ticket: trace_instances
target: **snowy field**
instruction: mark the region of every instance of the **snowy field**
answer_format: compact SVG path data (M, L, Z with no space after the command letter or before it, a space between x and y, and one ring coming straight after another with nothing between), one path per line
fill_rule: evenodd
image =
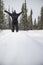
M12 30L2 30L4 31L0 31L0 65L43 65L43 30L38 31L40 30L36 30L34 31L35 30L31 31L21 31L17 32L15 31L14 33L10 31Z

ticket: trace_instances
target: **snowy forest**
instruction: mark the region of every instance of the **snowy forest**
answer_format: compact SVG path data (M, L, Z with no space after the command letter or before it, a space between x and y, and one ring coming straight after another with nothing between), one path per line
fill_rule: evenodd
M26 0L25 1L25 3L22 3L21 12L23 9L23 12L21 16L20 17L20 23L18 20L19 24L19 30L39 30L43 29L43 6L41 7L40 12L40 16L38 16L37 21L35 17L34 21L32 16L33 14L34 13L32 9L31 10L29 14L31 15L27 15L28 12ZM0 0L0 29L11 29L12 20L10 16L9 15L5 15L4 8L5 10L4 5L4 4L3 0ZM9 5L8 10L10 13L10 7ZM12 7L12 11L13 13L13 9ZM33 24L33 22L34 22L34 23Z
M0 0L0 65L43 65L43 6L42 5L43 5L43 0ZM12 16L12 18L7 13L9 13L10 15L13 15L11 13L8 12L12 12L14 14L13 10L15 8L17 9L17 12L19 10L19 12L18 12L19 14L18 15L20 15L20 16L19 18L18 21L16 20L16 16L14 15L14 16ZM14 20L17 21L16 24L17 24L17 26L15 26L15 28L14 28L14 25L12 24L12 22L14 23ZM27 4L32 6L30 10L30 12L28 8L29 6L27 8ZM17 6L18 8L14 7L13 8L11 7L14 4L14 6L17 4ZM31 4L29 4L29 1L32 1ZM35 4L33 6L31 5L32 3ZM36 16L35 15L38 14L37 16L37 18L35 18ZM8 5L8 7L5 5L6 4ZM35 14L33 18L33 14ZM32 7L34 7L35 9L32 8ZM41 14L39 15L38 12ZM18 5L21 7L18 7ZM36 11L36 13L33 12ZM22 1L24 1L23 3ZM39 5L41 5L41 7ZM41 11L39 12L39 10ZM19 13L20 11L21 13ZM9 6L8 3L9 3ZM28 11L29 11L29 14ZM38 1L36 2L36 1ZM37 2L39 2L37 3ZM40 3L40 2L42 2ZM19 5L19 4L21 4ZM19 9L19 8L21 8ZM14 29L16 29L14 30ZM19 31L18 30L19 29ZM11 31L11 30L13 30ZM20 5L21 5L21 6ZM5 8L6 7L6 8ZM10 7L11 7L11 8ZM22 13L22 14L21 13ZM21 14L21 15L20 14ZM18 17L18 16L17 17ZM15 19L14 19L15 18ZM34 18L34 19L33 19ZM14 20L13 20L14 19ZM12 21L13 20L13 21ZM19 27L18 27L19 26ZM16 31L15 31L16 30ZM14 33L13 33L14 32Z

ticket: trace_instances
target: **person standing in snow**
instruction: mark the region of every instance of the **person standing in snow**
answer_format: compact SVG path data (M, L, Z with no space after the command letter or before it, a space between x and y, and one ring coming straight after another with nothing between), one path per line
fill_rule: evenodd
M20 15L20 13L21 15L23 11L19 13L16 13L15 9L14 12L11 13L5 10L5 12L9 14L10 17L11 15L12 19L12 32L14 32L14 27L16 27L16 32L18 32L18 18Z

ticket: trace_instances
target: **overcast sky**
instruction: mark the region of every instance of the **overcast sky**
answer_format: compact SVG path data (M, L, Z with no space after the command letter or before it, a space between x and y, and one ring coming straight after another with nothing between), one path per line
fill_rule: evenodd
M30 12L31 8L33 11L33 19L37 18L38 16L39 14L40 16L40 12L42 5L43 7L43 0L26 0L27 3L28 14L29 16ZM26 2L25 1L25 0L3 0L5 4L5 9L9 9L8 8L9 5L11 10L13 7L13 10L17 10L15 11L20 12L21 11L22 3Z

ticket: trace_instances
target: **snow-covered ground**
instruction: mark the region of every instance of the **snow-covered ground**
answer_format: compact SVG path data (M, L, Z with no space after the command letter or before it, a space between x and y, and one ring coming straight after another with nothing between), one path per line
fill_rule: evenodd
M41 31L38 30L33 31L35 30L32 31L23 31L15 32L11 32L11 30L2 30L4 31L0 31L0 65L43 65L43 30L39 30Z

